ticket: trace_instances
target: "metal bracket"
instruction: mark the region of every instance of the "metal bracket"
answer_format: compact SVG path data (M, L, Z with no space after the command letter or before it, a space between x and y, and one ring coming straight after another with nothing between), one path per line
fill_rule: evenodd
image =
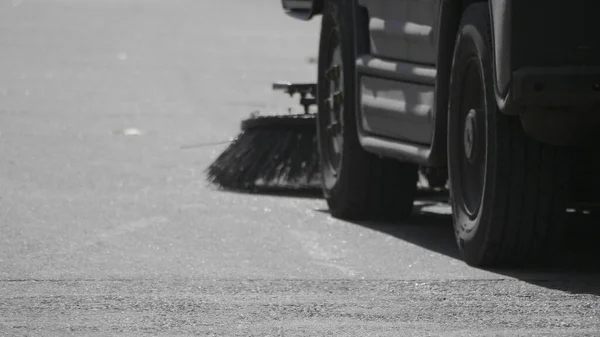
M317 85L314 83L303 83L295 84L287 82L274 82L272 88L272 89L278 91L282 91L292 97L296 94L300 94L300 103L304 108L305 114L309 114L309 109L311 105L317 105L316 98Z

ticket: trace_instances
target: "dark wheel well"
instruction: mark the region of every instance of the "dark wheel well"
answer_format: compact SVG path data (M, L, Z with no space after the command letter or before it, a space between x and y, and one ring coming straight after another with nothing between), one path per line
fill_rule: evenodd
M469 5L480 2L488 2L488 0L461 0L461 13L465 13L464 12Z
M324 0L313 0L313 5L314 15L322 14L323 12L324 4Z

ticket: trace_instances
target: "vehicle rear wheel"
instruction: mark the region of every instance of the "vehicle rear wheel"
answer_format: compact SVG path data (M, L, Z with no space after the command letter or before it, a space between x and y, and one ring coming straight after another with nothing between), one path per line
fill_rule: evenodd
M346 219L402 219L411 213L415 196L418 176L418 165L378 157L365 151L361 146L358 137L355 109L356 104L355 55L351 2L339 0L329 0L325 4L322 20L319 54L318 75L318 116L317 121L318 145L324 192L331 214L336 217Z
M487 3L477 3L468 7L463 16L456 43L451 76L448 124L448 161L451 201L456 239L463 258L468 264L476 266L518 266L546 261L552 254L560 242L568 192L570 160L567 150L537 142L526 135L518 118L506 115L499 111L494 96L489 10Z

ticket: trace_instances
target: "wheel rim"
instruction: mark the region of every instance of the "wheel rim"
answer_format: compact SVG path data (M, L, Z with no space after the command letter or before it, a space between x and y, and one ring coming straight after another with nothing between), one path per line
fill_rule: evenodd
M476 58L472 58L468 62L464 73L463 84L460 95L460 108L458 112L460 125L457 134L458 139L457 148L460 153L456 153L459 165L458 172L461 195L460 194L461 205L465 212L472 220L476 217L480 209L484 186L486 155L486 129L485 96L481 72Z
M339 33L337 29L333 29L330 38L330 46L325 77L328 84L325 88L326 92L323 96L325 100L325 105L326 111L322 115L325 119L323 123L325 127L325 158L326 164L334 177L337 177L341 167L343 148L343 101L344 97L342 53L340 43Z

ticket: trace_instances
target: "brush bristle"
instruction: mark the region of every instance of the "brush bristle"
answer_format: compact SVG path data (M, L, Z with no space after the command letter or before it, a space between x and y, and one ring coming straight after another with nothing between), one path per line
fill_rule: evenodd
M304 122L297 125L290 123L293 116L278 117L283 123L273 123L272 119L263 125L255 125L250 128L243 129L239 135L208 168L206 173L209 181L224 189L242 191L248 191L277 188L286 189L320 189L320 180L319 161L317 149L316 127L311 127Z

